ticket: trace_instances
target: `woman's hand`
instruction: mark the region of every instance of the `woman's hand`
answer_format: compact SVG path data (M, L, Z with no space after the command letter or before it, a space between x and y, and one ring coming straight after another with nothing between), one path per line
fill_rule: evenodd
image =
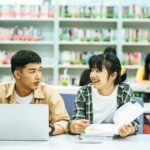
M119 130L119 135L122 137L126 137L126 136L134 134L135 132L136 131L134 126L130 123L128 124L126 124L120 127Z
M90 125L89 120L83 119L79 120L73 120L70 125L70 130L72 133L79 134L85 131L86 128Z

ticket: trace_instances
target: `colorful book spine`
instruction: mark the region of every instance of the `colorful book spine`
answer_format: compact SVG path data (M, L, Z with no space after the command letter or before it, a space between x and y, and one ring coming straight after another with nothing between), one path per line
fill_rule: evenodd
M73 18L117 18L118 10L116 6L105 6L101 5L95 6L71 6L65 5L67 6L60 6L60 17Z
M123 41L128 42L145 42L143 43L147 42L150 42L150 28L135 28L137 29L133 28L124 28L123 31Z
M60 41L82 41L80 42L85 41L93 41L97 42L104 41L112 42L116 40L115 34L115 30L114 29L102 28L93 29L89 28L85 29L81 28L62 28L58 31L60 31L60 35L59 37Z

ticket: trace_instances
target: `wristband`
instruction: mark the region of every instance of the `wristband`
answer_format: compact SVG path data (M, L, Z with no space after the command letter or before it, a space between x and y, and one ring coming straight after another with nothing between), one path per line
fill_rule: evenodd
M51 132L49 132L49 134L50 136L54 134L52 133L54 133L55 129L54 125L50 124L49 125L50 129L51 127Z

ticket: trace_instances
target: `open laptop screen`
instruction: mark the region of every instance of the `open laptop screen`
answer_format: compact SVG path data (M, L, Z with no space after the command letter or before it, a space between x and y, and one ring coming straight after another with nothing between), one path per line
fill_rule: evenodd
M48 140L49 136L48 132L49 124L49 116L48 105L44 104L0 104L0 140Z

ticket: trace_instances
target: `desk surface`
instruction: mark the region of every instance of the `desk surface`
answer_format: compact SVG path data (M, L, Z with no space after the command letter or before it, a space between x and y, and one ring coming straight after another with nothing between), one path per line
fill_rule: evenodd
M79 136L63 135L50 137L49 141L6 141L0 141L0 150L81 150L79 149L86 150L101 150L99 149L106 150L140 150L145 149L143 148L149 149L150 145L150 135L146 135L142 134L144 135L137 135L131 136L121 139L117 139L110 141L105 141L97 143L88 143L82 142L79 138Z

